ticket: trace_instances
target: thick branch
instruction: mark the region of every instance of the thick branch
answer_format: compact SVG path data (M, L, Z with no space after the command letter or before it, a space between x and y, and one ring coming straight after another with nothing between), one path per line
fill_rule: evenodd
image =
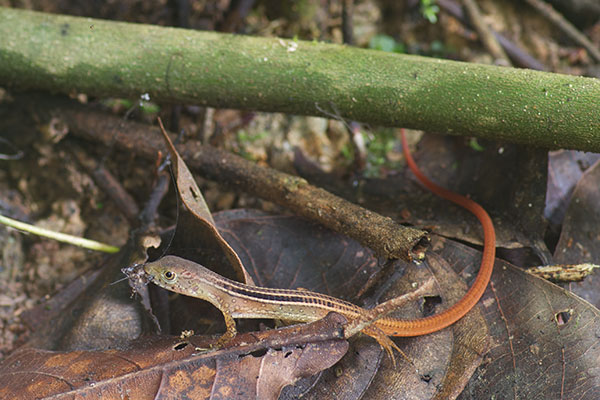
M554 148L561 147L600 152L600 81L595 79L394 54L321 43L240 36L46 14L0 7L0 85L36 88L65 93L82 92L92 95L133 96L148 93L155 100L311 115L320 115L335 108L344 118L381 125L401 126L525 143Z
M307 183L304 179L255 164L231 153L211 146L203 146L197 141L190 141L176 147L189 168L196 171L207 178L268 200L290 209L296 213L348 236L371 248L379 255L386 258L399 258L407 261L411 260L413 254L419 254L423 249L425 232L400 225L389 218L366 209ZM138 123L125 121L116 116L91 110L71 101L63 101L57 98L42 98L32 95L27 96L28 107L35 110L40 119L45 119L44 115L53 114L64 120L73 134L121 148L147 158L155 159L159 151L164 151L165 147L158 128Z

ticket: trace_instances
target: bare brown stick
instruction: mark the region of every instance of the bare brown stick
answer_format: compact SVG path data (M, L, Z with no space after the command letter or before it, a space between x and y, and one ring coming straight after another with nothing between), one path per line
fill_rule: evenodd
M420 230L404 227L393 220L349 202L326 191L309 184L302 178L257 165L229 152L209 146L204 146L196 141L191 141L183 145L178 146L178 150L188 166L207 178L228 185L273 202L290 209L296 213L346 235L373 249L378 255L387 258L398 258L409 261L414 248L423 244L422 240L426 238L426 233ZM65 120L73 134L120 148L154 160L158 151L164 149L158 128L138 123L124 121L118 117L87 109L73 102L61 102L55 99L51 101L44 100L34 106L40 111L46 104L53 104L54 111L59 113ZM29 96L29 106L35 101Z
M354 0L343 0L342 5L342 26L343 42L348 45L353 45L354 43L353 26L354 28L353 20L354 4Z
M541 71L546 70L546 67L540 62L506 37L490 28L495 37L502 46L513 62L518 66ZM437 4L441 9L461 22L467 27L471 27L470 20L469 22L460 4L452 0L437 0Z
M496 39L493 33L489 27L484 21L478 6L474 0L463 0L463 3L469 15L471 22L479 35L480 39L486 48L495 59L495 64L505 66L510 66L511 64L507 56L502 47Z
M131 222L135 222L139 214L139 209L133 197L127 192L116 178L102 165L88 155L80 148L73 148L72 151L81 166L82 165L93 178L95 183L114 201L119 211Z
M585 48L590 55L596 62L600 62L600 50L582 33L572 24L568 21L549 4L541 0L526 0L528 4L537 10L566 34L577 44Z

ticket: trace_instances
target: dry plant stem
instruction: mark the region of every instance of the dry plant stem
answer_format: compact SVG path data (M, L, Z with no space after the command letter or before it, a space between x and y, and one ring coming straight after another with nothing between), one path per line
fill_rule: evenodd
M576 282L581 281L594 272L594 269L600 268L599 265L588 263L581 264L569 264L545 265L527 268L525 271L535 276L555 282Z
M171 175L166 168L165 170L159 171L152 192L139 217L142 226L145 227L152 226L158 218L158 208L162 200L168 192L171 179Z
M545 71L547 68L540 62L506 37L490 28L490 30L514 63L520 67L541 71ZM469 22L460 4L452 0L437 0L437 4L440 8L442 10L458 20L466 26L471 27L470 20Z
M25 223L0 215L0 223L13 228L26 232L45 237L87 249L109 253L115 253L119 251L119 248L99 242L66 234L53 231Z
M527 68L540 71L546 71L547 67L513 42L508 39L504 36L494 31L493 32L495 37L509 56L512 61L513 59L513 64L523 68Z
M565 148L600 152L600 101L600 80L596 79L398 54L323 43L274 38L260 38L47 14L0 7L0 86L32 88L70 94L83 92L89 95L137 98L145 92L155 101L322 116L336 109L342 118L376 125L399 126L554 148Z
M318 222L331 229L344 234L371 248L379 255L386 258L398 258L408 261L412 259L411 252L426 236L426 232L401 226L391 219L349 202L324 190L308 184L304 179L268 168L263 167L220 149L201 145L194 140L177 147L188 166L207 178L247 192L290 209L302 216ZM114 145L150 159L154 159L158 151L165 148L160 138L158 128L131 122L126 122L119 118L102 113L86 110L82 107L71 103L59 110L73 134L104 143L108 146Z
M474 0L462 0L465 7L469 15L471 23L472 23L479 35L480 39L486 48L495 59L495 65L510 66L511 64L506 54L490 29L485 22L477 4Z
M353 238L372 249L379 255L386 258L399 258L410 261L410 251L426 234L422 231L401 226L391 219L349 202L324 190L308 184L303 178L282 173L269 168L262 167L219 149L204 148L197 145L180 149L191 167L200 171L208 178L229 184L288 208L300 215L320 223L329 228Z
M198 134L199 140L202 144L208 144L210 138L213 134L215 129L214 117L215 109L211 107L205 107L202 112L203 114L202 116L203 122L201 126L201 129Z
M353 22L354 0L342 0L342 25L343 43L350 45L354 44L353 30L354 26Z
M244 26L246 17L253 7L256 0L240 0L236 2L231 2L228 9L223 21L218 25L217 30L223 32L235 32L239 30Z
M600 62L600 50L582 33L572 24L568 21L549 4L541 0L525 0L529 5L534 8L543 15L572 39L577 44L585 48L590 55L596 62Z
M87 154L80 148L74 148L72 151L78 161L87 171L93 178L94 182L110 197L117 207L130 222L135 222L139 214L139 209L133 197L129 194L112 174L101 164Z
M117 206L130 222L134 222L139 214L139 209L132 196L127 192L116 178L102 165L99 165L90 172L94 180L103 191L109 194Z

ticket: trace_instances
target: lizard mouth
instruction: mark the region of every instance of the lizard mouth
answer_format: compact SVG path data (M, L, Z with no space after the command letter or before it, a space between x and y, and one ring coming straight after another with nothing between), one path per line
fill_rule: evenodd
M141 285L146 285L150 282L152 282L152 276L146 273L144 269L144 264L138 264L136 263L123 268L121 270L129 279L133 287L138 287Z

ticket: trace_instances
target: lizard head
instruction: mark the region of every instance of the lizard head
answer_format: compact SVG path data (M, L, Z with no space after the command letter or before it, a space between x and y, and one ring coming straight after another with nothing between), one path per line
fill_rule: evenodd
M199 293L198 281L202 275L203 271L208 271L203 266L188 260L175 256L169 255L152 262L149 262L143 265L144 276L151 282L165 289L189 296L202 297Z
M155 261L144 264L143 269L147 279L157 285L171 291L182 293L182 288L180 287L181 281L180 277L190 273L186 268L185 264L180 261L187 261L178 257L172 256L166 256Z

